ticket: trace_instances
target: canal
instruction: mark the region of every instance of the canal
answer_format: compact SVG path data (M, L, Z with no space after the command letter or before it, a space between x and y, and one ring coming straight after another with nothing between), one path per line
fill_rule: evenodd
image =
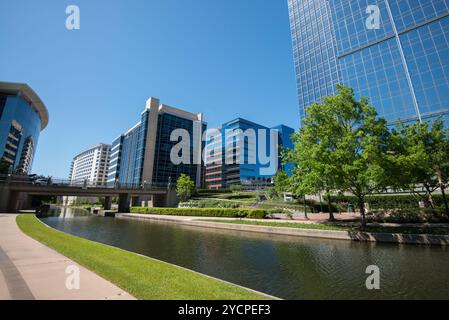
M271 235L185 226L170 223L95 217L80 210L67 208L65 209L53 209L49 216L40 219L46 224L64 232L152 257L285 299L449 299L449 249L438 247L380 244ZM369 291L364 284L368 276L365 272L368 265L377 265L380 269L381 275L380 290Z

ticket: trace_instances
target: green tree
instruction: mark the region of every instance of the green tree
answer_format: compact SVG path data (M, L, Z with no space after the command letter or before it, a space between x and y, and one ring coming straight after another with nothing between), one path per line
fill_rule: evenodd
M356 101L352 88L337 85L338 94L324 98L321 104L315 103L307 109L307 114L300 132L293 137L295 147L289 154L287 160L296 163L292 179L292 187L297 194L317 193L322 190L326 196L331 214L329 219L333 219L331 204L331 193L338 190L350 192L357 197L362 221L362 227L366 226L366 219L365 200L366 196L386 186L390 166L386 155L388 146L389 134L386 120L378 116L374 107L370 105L367 97Z
M431 124L429 122L409 124L401 124L397 129L393 130L390 146L391 152L389 155L394 163L395 169L390 177L392 180L390 184L397 188L404 188L416 195L434 208L435 206L432 196L433 191L440 189L444 202L446 214L449 218L449 208L447 196L444 190L448 187L449 181L449 131L444 126L443 122L439 119ZM424 191L420 193L419 188L423 187Z
M182 202L188 201L191 198L195 191L195 185L190 176L185 174L181 174L177 181L176 190L177 194Z
M285 171L281 170L279 170L274 178L274 187L275 191L279 194L290 191L290 180L288 175Z

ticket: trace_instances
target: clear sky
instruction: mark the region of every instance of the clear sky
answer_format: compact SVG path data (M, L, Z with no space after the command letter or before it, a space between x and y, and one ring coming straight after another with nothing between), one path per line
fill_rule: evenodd
M64 178L68 177L71 160L75 154L99 142L108 143L137 122L149 96L157 97L164 103L196 113L202 112L211 128L240 116L267 126L285 124L298 129L299 119L288 16L287 0L38 0L0 0L0 81L23 82L29 84L39 95L47 106L50 116L49 126L41 133L33 168L33 172ZM67 5L76 4L81 10L81 29L69 31L65 26Z

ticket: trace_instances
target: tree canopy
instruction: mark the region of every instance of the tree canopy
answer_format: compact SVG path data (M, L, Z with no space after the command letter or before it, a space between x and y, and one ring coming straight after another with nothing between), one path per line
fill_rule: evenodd
M408 124L401 124L393 130L390 142L390 151L389 156L394 167L390 176L390 185L397 189L405 189L416 195L426 202L430 207L435 208L432 196L432 193L439 189L442 194L444 202L446 214L449 218L449 208L445 190L449 184L449 130L445 128L442 120L438 119L432 123L427 122ZM419 191L420 187L424 188L422 192Z
M185 174L181 174L177 181L176 190L177 194L182 202L188 201L191 198L195 191L195 184L191 178L191 177Z
M362 224L366 225L365 214L365 196L386 187L389 165L386 155L388 149L389 133L386 120L379 117L374 107L370 105L367 98L357 100L352 89L338 84L338 94L326 97L321 104L315 103L307 109L307 116L299 133L293 136L295 147L287 156L287 160L296 163L291 182L293 191L298 195L317 193L324 190L330 203L330 193L337 190L350 192L357 197L362 219Z

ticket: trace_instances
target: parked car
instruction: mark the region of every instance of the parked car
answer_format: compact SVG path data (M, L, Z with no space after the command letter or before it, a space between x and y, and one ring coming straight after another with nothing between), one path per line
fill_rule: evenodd
M50 185L52 184L51 177L47 177L36 175L29 175L30 181L32 184L37 185Z

